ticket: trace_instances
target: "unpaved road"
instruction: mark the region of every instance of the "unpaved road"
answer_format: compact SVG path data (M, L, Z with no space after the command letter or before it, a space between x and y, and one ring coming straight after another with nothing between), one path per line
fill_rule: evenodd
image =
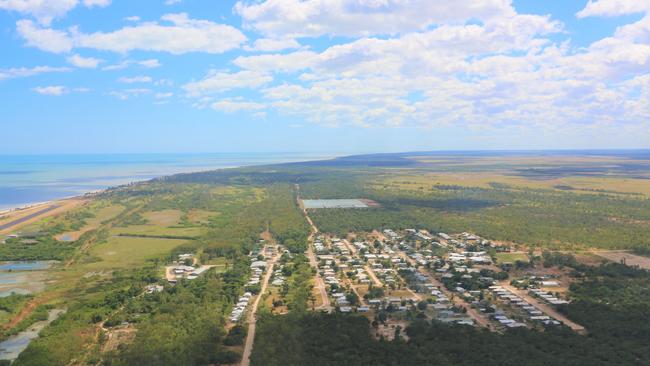
M300 187L297 183L295 186L298 206L302 208L303 214L311 228L311 233L308 239L308 244L307 253L312 268L316 269L317 273L314 278L315 282L315 288L319 291L322 301L322 305L317 308L319 310L324 310L328 312L332 312L332 307L327 293L325 284L318 272L318 262L314 253L313 248L314 239L319 231L306 211L302 206L299 191Z
M467 310L467 315L471 317L476 323L482 327L491 328L489 320L482 314L475 309L470 306L461 298L455 295L450 291L430 273L424 268L419 268L419 271L423 274L428 276L433 284L440 289L440 291L456 305L461 306ZM415 260L407 256L402 250L397 253L404 259L412 265L415 266L416 264Z
M631 253L626 251L592 251L591 253L611 261L620 263L623 262L629 266L638 266L641 268L650 270L650 258L637 255Z
M364 268L372 280L374 284L375 287L379 287L379 288L383 287L383 284L376 275L374 271L370 266L366 265Z
M262 284L261 290L254 302L247 320L248 326L248 332L240 365L243 366L250 366L250 357L252 350L255 336L257 316L256 315L258 306L260 301L267 289L269 281L273 273L273 270L277 256L276 253L267 263L267 267Z
M585 333L586 331L584 327L572 321L565 316L556 311L553 307L545 303L544 303L529 295L526 291L520 290L512 286L506 281L499 283L499 285L516 295L520 297L532 305L536 307L548 315L562 322L571 329L579 333Z

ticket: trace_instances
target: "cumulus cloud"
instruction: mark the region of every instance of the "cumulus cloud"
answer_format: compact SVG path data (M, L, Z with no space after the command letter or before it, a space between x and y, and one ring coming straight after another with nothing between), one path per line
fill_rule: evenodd
M153 90L146 88L130 88L116 91L112 91L108 93L108 94L117 98L121 100L127 100L133 97L139 97L145 95L151 94Z
M138 83L150 83L154 80L151 77L147 76L139 75L141 76L125 77L120 77L117 82L129 84Z
M22 14L30 15L37 19L41 24L48 25L56 18L61 18L81 2L78 0L0 0L0 9L18 12ZM83 0L82 4L88 7L92 7L97 6L102 7L107 6L112 2L109 0Z
M67 72L72 70L67 67L65 67L35 66L37 67L29 68L22 67L20 68L0 69L0 81L8 79L33 76L45 73L60 72Z
M129 26L110 32L84 33L75 28L65 31L39 27L31 21L23 20L17 23L18 33L26 40L27 45L51 52L68 52L74 48L84 48L121 53L125 53L136 50L145 51L165 52L173 54L181 54L193 52L200 52L217 54L240 47L247 39L242 32L233 27L204 20L190 19L186 13L163 15L161 22L145 23L133 26Z
M17 31L26 41L27 46L35 47L47 52L62 53L72 51L73 43L67 32L46 28L42 28L30 20L21 20L16 23Z
M83 0L83 4L87 7L95 7L93 6L101 7L105 7L111 4L112 0Z
M118 63L107 66L101 69L104 71L109 71L122 70L134 65L150 69L155 68L161 67L162 65L159 60L155 59L148 59L144 60L124 60Z
M590 0L586 7L576 14L579 18L583 18L593 16L618 16L639 13L650 12L650 2L642 0Z
M647 17L638 22L619 27L613 35L582 49L573 49L569 42L555 43L549 36L563 31L563 25L547 16L516 14L508 1L490 3L498 10L477 16L478 21L466 22L452 14L437 13L432 27L395 29L374 27L365 12L357 16L357 28L332 29L312 27L306 23L319 21L324 15L301 7L341 6L361 3L378 7L377 12L391 11L404 12L403 6L416 4L416 1L302 1L292 14L284 6L295 2L288 0L258 2L239 6L238 10L250 21L249 26L272 36L347 35L356 38L319 51L301 50L291 52L237 57L232 63L240 69L277 77L281 84L264 84L261 100L253 101L283 113L328 126L351 124L362 126L415 126L463 125L478 129L532 126L551 130L569 124L576 125L646 123L650 117L647 80L637 78L650 70L650 48ZM271 27L270 19L281 19L279 10L292 21L303 24L294 28ZM370 34L392 34L388 37L363 36ZM462 0L458 6L470 4ZM260 13L243 14L254 10Z
M210 104L210 108L214 110L220 111L228 113L234 113L242 111L257 111L265 109L266 107L264 104L255 102L243 101L238 100L224 99Z
M77 54L74 54L67 58L68 62L73 65L80 68L96 68L103 60L95 58L89 57L83 57Z
M66 87L62 86L46 86L42 87L37 87L33 88L33 91L37 93L42 95L55 96L61 96L68 93L69 91Z
M295 49L300 47L300 44L294 39L280 39L260 38L262 39L257 39L251 47L247 47L247 51L252 51L269 52L280 51L290 49Z
M457 0L452 2L444 0L271 0L264 1L238 1L234 9L243 18L245 25L266 35L294 37L321 36L326 34L344 36L364 36L382 34L394 34L425 30L433 24L458 24L473 19L488 20L516 15L510 0Z
M206 77L201 80L188 83L183 86L184 90L193 96L199 96L207 94L224 92L228 90L246 88L256 88L268 83L274 79L267 74L255 71L244 70L239 72L234 73L214 71L210 72Z

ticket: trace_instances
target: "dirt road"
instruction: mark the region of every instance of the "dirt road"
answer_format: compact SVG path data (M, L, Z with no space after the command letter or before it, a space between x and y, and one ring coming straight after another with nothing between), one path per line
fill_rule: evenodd
M557 311L551 306L547 304L542 302L535 298L529 295L526 291L520 290L512 286L506 281L499 283L499 285L516 295L520 297L529 303L545 313L550 316L562 322L571 329L579 333L585 333L586 329L582 326L572 321L565 316L561 314Z
M591 253L611 261L619 263L623 262L629 266L638 266L641 268L650 270L650 257L645 257L633 254L629 252L620 250L613 250L611 251L592 251Z
M372 280L374 285L374 286L379 288L383 287L383 284L376 275L374 271L370 266L366 265L367 266L364 266L365 271L366 271Z
M482 327L488 328L492 329L488 318L470 306L467 302L450 291L439 281L430 273L424 268L419 268L419 271L423 274L428 276L433 284L440 289L441 292L455 304L453 305L464 307L467 311L467 315L471 317L476 323ZM413 266L416 266L416 261L408 256L403 252L399 250L398 254Z
M314 239L319 231L307 213L306 209L302 208L299 192L300 187L297 183L295 186L296 190L297 203L299 207L301 207L305 218L311 227L311 232L308 238L308 247L306 253L309 259L311 265L318 273L318 263L313 248ZM332 307L326 290L326 286L321 276L317 273L314 278L315 288L318 290L322 300L322 305L317 308L319 310L324 310L328 312L332 312Z
M240 365L242 366L246 366L250 365L250 357L252 350L255 336L257 319L256 315L258 306L260 301L267 289L269 281L273 273L273 270L277 256L273 256L267 263L267 268L263 280L261 289L253 304L247 320L248 326L248 332Z

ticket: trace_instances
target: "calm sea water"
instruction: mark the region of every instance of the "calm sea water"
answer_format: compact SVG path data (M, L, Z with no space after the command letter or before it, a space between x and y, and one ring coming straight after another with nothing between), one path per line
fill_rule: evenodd
M0 210L41 202L73 196L131 182L146 180L170 174L210 170L222 168L324 159L335 155L308 153L217 153L213 154L126 154L104 155L32 155L0 156Z

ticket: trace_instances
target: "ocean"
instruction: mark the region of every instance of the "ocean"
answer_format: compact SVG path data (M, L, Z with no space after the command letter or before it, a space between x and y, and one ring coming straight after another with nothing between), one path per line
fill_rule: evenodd
M52 200L74 196L115 186L173 174L246 166L325 159L336 155L312 153L212 153L208 154L105 154L81 155L0 155L0 210L4 210Z

